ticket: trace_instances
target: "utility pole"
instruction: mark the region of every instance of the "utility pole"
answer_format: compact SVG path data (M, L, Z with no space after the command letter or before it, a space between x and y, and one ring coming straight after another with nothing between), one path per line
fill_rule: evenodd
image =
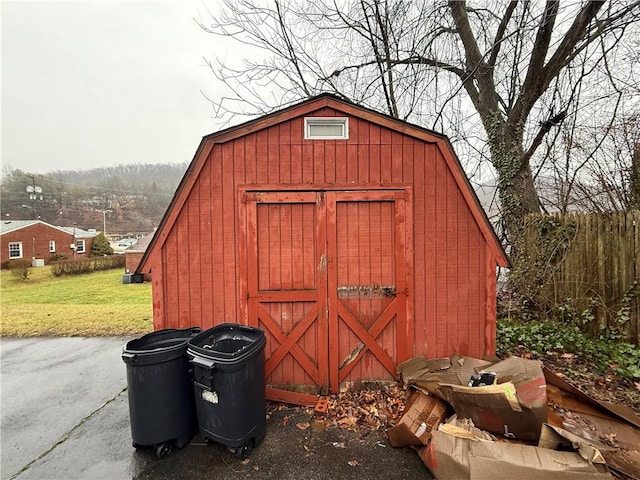
M31 201L34 219L38 219L37 210L35 206L38 196L40 201L44 200L43 199L42 188L35 184L35 179L34 175L30 175L31 181L32 179L31 185L26 186L26 192L29 193L29 197Z
M102 230L103 235L107 236L106 227L106 213L110 213L113 211L107 208L111 205L109 204L108 203L108 195L106 191L104 194L104 208L101 210L97 210L102 212L103 214L103 232Z
M113 211L111 210L106 209L104 210L97 210L103 213L103 229L102 233L106 236L106 213L110 213Z
M73 225L73 242L72 246L74 259L75 260L77 255L76 250L77 252L76 233L76 222L74 222Z

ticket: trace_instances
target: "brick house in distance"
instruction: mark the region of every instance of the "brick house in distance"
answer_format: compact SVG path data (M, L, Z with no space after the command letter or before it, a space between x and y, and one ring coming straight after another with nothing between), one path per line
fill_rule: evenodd
M152 240L155 233L155 228L154 231L141 238L134 244L124 250L125 260L125 273L127 274L135 272L145 252ZM151 274L146 272L143 276L143 281L151 281Z
M13 260L30 259L35 264L34 260L42 260L44 264L50 263L52 256L56 254L63 254L69 259L89 258L96 231L88 231L75 227L67 227L55 226L40 220L5 220L0 223L0 248L1 252L0 261L3 265L8 261Z

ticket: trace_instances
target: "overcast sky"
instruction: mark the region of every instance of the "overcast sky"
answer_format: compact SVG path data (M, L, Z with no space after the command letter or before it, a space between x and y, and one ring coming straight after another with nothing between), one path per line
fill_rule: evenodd
M85 169L130 163L177 163L191 160L202 136L219 128L209 104L200 91L215 98L217 88L214 77L202 59L226 54L227 47L218 38L201 30L192 19L200 14L206 15L205 2L194 0L156 1L152 0L104 1L9 1L1 0L1 165L39 174L54 170ZM207 0L206 4L215 10L215 1Z

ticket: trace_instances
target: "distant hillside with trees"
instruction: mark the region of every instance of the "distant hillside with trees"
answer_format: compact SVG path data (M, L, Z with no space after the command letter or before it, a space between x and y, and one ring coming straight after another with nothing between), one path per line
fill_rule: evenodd
M8 167L3 168L0 190L2 200L1 213L3 220L12 219L19 220L39 218L52 224L70 226L74 224L83 229L94 228L99 231L103 231L106 219L106 234L122 236L153 231L158 225L188 165L188 163L175 164L133 164L76 171L68 170L57 170L42 175Z

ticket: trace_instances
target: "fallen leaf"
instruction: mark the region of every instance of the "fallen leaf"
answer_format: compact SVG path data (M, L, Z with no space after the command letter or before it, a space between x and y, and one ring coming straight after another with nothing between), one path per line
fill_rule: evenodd
M296 424L296 427L301 430L305 430L309 428L310 427L310 423L308 422L300 422Z
M348 416L350 417L343 418L338 421L339 424L346 427L350 427L356 425L358 421L358 417L352 416Z
M240 462L242 465L246 465L252 461L248 458L243 460Z
M261 468L257 465L254 465L253 468L253 470L257 471Z
M330 424L331 423L326 420L315 420L311 425L313 430L317 432L323 431L327 429L327 428Z
M355 467L359 465L359 462L356 460L352 460L347 462L350 466Z

